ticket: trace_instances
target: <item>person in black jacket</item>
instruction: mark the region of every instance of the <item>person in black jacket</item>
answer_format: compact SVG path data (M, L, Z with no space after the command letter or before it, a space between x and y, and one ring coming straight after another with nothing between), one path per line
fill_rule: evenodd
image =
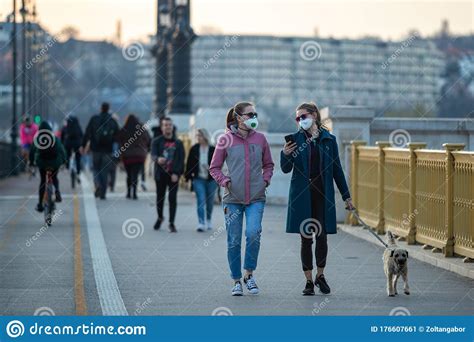
M92 154L92 160L94 175L94 182L96 187L95 196L105 200L106 195L109 171L113 162L112 158L113 146L116 141L116 136L119 130L119 124L114 120L109 112L110 105L104 102L101 107L101 113L93 116L88 123L85 134L83 138L81 151L83 151L89 141Z
M81 155L79 151L82 143L83 136L83 132L78 119L74 116L68 116L65 124L61 131L61 141L66 150L67 158L68 162L66 164L69 168L69 160L74 152L75 163L77 175L79 175L81 170Z
M204 232L206 228L211 231L212 227L212 213L217 184L209 173L209 167L214 153L215 147L210 144L210 138L208 132L204 129L197 129L197 139L198 143L192 146L187 161L185 176L186 181L192 180L192 188L196 194L197 204L198 225L197 230L199 232Z
M154 226L155 230L159 230L164 219L163 214L164 198L168 187L169 213L169 226L170 232L177 232L174 222L176 214L177 204L177 196L179 177L183 174L184 168L184 149L182 141L176 138L173 134L173 123L171 118L163 118L161 127L163 135L154 139L151 146L151 156L152 160L155 164L155 171L154 175L156 184L157 199L156 204L157 208L158 218Z

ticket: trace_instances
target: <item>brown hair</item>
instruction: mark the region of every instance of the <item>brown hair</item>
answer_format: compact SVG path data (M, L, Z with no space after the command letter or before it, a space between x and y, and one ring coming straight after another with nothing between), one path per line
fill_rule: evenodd
M318 107L317 106L314 102L304 102L299 105L296 109L296 111L303 109L311 113L316 115L316 123L318 127L319 128L323 128L327 129L327 127L326 126L322 124L321 114Z
M226 121L226 127L228 128L232 125L236 124L237 122L235 115L241 115L245 108L249 106L254 106L254 104L250 102L239 102L230 108L227 114Z

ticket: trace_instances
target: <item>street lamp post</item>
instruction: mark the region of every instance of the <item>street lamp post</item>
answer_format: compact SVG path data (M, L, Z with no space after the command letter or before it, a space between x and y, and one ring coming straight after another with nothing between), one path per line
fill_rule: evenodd
M17 171L15 165L17 161L17 135L18 137L17 128L17 64L17 49L16 36L17 32L16 27L16 14L17 10L16 5L16 0L13 0L12 27L12 38L11 42L12 46L12 76L13 80L12 85L12 122L10 135L11 139L11 174L16 175Z
M27 11L25 5L25 0L22 0L22 6L20 10L20 13L22 17L22 63L21 67L22 75L22 91L21 95L22 99L22 115L26 115L26 17Z

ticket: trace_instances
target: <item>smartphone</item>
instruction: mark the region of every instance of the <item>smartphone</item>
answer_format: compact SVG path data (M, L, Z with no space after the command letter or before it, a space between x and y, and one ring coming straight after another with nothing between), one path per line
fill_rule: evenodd
M294 138L292 134L288 135L287 134L284 138L287 143L291 143L289 142L293 143L295 142L294 139Z

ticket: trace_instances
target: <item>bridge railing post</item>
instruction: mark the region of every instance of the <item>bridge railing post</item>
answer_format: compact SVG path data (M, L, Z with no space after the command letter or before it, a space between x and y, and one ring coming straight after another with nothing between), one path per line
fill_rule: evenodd
M389 141L377 141L376 144L378 148L378 159L377 168L378 178L377 197L377 201L378 205L377 210L378 223L375 229L378 234L385 234L385 227L384 204L384 193L385 185L384 176L385 160L385 156L384 147L390 147L391 145Z
M446 143L442 145L445 149L446 153L446 166L445 183L446 181L445 190L445 195L446 199L445 204L445 227L447 236L446 245L444 249L444 255L448 257L454 255L454 231L453 226L454 218L453 214L454 202L454 182L453 178L454 172L454 158L452 154L453 151L463 150L466 144L452 143Z
M349 143L351 143L351 172L350 176L351 194L352 199L356 209L358 205L358 188L359 156L358 146L365 146L368 142L361 140L353 140ZM351 212L349 215L349 223L354 226L359 224L357 220Z
M411 142L407 144L410 153L409 160L409 214L407 218L408 219L409 229L407 237L407 244L416 244L416 215L417 213L416 202L416 155L415 150L425 148L427 144L422 142Z

